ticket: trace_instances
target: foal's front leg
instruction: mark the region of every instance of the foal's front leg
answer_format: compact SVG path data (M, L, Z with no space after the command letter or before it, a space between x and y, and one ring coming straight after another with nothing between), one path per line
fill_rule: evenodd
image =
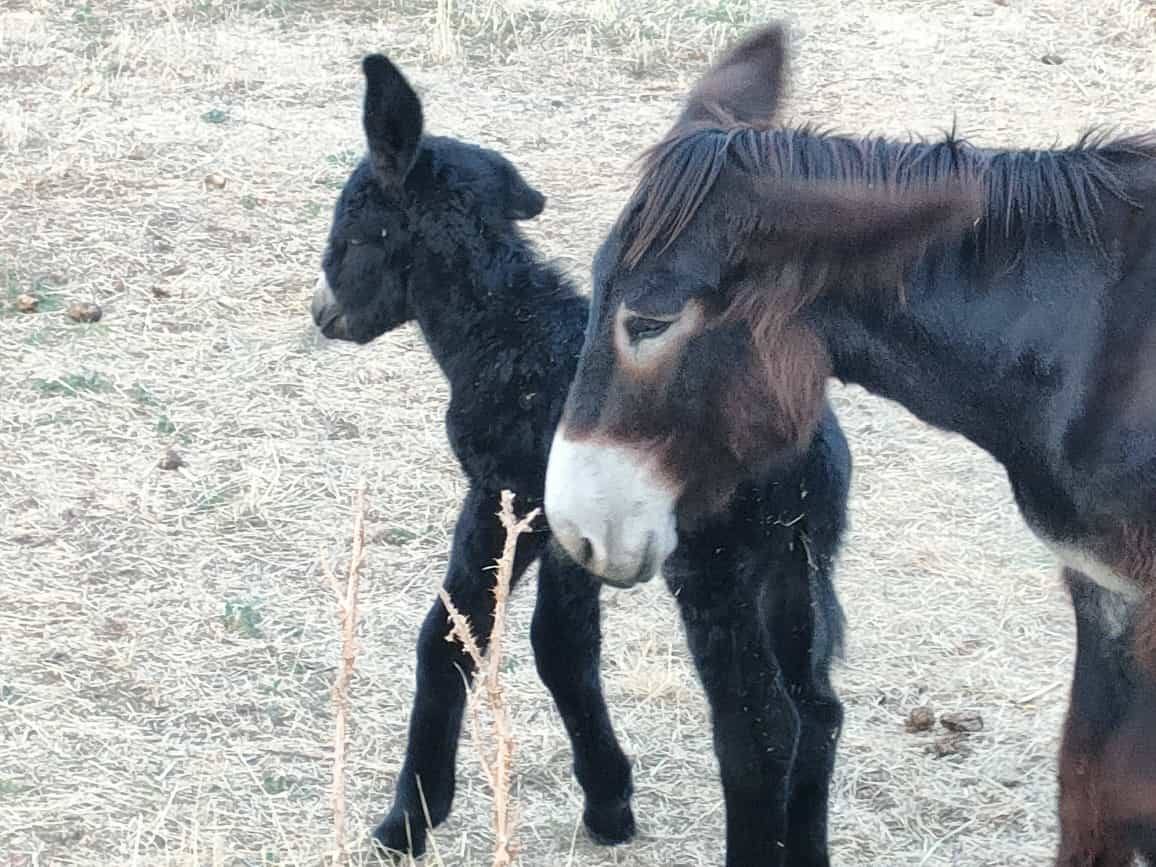
M466 695L464 679L473 673L473 663L457 642L446 641L449 628L446 609L439 598L426 616L418 642L417 680L405 759L398 781L393 807L374 833L377 843L388 850L419 855L425 851L427 828L439 825L450 812L455 789L455 762ZM501 503L496 493L471 489L464 502L454 534L451 556L444 585L455 606L469 619L481 651L488 646L493 623L493 564L502 552L505 536L497 515ZM544 534L523 537L516 558L513 579L517 580L542 549Z
M814 573L803 544L795 545L796 562L782 558L783 573L770 576L774 587L770 629L777 662L800 719L800 734L791 782L787 863L793 867L829 867L828 832L829 791L843 719L843 707L831 683L830 666L841 637L842 615L831 580L831 558L822 556Z
M704 568L667 576L687 630L688 643L711 708L714 739L726 809L726 867L785 867L788 863L788 811L791 777L801 724L769 645L755 593L728 569L709 575Z
M632 784L630 763L617 742L608 713L600 678L600 583L553 545L548 545L542 556L539 569L537 602L532 625L532 641L539 675L551 692L572 743L574 773L585 794L584 822L591 836L601 844L623 843L634 835L635 825L631 806Z

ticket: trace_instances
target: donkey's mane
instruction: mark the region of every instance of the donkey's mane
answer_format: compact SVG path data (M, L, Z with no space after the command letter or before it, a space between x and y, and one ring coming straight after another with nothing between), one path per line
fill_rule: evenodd
M868 184L896 192L924 189L943 182L977 180L987 185L986 211L976 230L989 242L1001 237L1022 250L1041 226L1058 229L1063 239L1084 241L1106 252L1096 224L1105 194L1133 205L1122 169L1123 157L1156 160L1156 132L1114 138L1106 130L1088 130L1071 147L1039 150L992 150L975 147L953 132L938 141L851 137L805 126L762 131L747 126L728 129L696 128L677 130L642 155L642 177L619 223L624 239L623 263L632 269L651 249L661 251L676 240L696 214L728 164L749 172L793 182Z

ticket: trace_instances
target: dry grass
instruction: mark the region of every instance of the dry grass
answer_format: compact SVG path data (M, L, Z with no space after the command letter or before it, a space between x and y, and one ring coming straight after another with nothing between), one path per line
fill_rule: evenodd
M413 676L413 641L442 573L462 483L442 435L445 389L414 332L407 329L364 350L320 345L307 327L306 303L336 189L360 150L358 58L368 50L389 50L422 87L431 128L505 149L551 199L533 231L545 250L579 274L630 185L629 161L664 128L687 81L727 36L752 20L791 14L800 47L790 112L848 129L931 132L953 121L983 142L1047 143L1094 121L1156 127L1152 7L1134 0L1079 5L1057 0L818 0L807 5L783 2L450 3L443 9L461 51L450 63L433 60L437 3L170 0L69 4L55 0L16 0L0 8L0 585L0 861L58 865L318 864L333 846L328 800L333 680L342 660L316 550L347 545L348 493L362 476L373 491L361 601L363 650L351 682L347 798L354 832L379 819L400 763ZM999 469L973 449L852 388L833 391L856 453L852 533L838 578L852 629L848 660L837 677L849 710L832 807L836 863L850 865L1045 864L1054 839L1054 755L1073 649L1070 616L1047 555L1021 528ZM717 865L722 816L706 715L672 606L659 586L606 595L604 674L615 723L635 764L640 839L615 851L593 846L576 827L581 805L561 724L535 674L527 638L533 588L511 599L504 683L519 750L515 791L522 865ZM494 844L481 765L464 750L457 805L436 843L446 865L488 864ZM908 709L979 710L987 723L968 756L937 759L924 750L931 737L903 732ZM71 300L98 301L106 313L96 325L73 324L62 312ZM10 309L22 292L41 299L36 315ZM157 466L170 447L185 460L175 471ZM1047 51L1065 58L1059 67L1038 62Z

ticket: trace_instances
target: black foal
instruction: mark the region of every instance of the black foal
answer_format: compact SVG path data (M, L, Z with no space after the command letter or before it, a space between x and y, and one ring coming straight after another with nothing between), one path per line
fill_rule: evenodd
M421 102L399 71L383 56L366 57L364 123L370 155L351 175L338 201L312 308L315 322L327 337L363 343L414 319L452 387L446 432L470 485L456 528L445 586L486 647L492 624L491 565L502 549L503 532L496 518L502 488L515 491L523 508L541 505L550 444L582 344L588 305L556 270L542 263L514 222L539 215L545 201L500 154L452 139L423 135ZM740 485L729 507L679 530L680 545L665 567L713 713L715 740L726 804L728 865L827 865L827 789L843 712L830 683L829 666L840 645L842 617L832 584L832 567L844 527L851 458L837 422L828 410L810 450L795 464ZM541 560L532 640L538 671L552 693L571 740L575 773L585 795L584 823L596 841L619 844L633 835L631 766L615 738L600 685L600 583L561 552L544 521L521 545L515 568L515 581L535 559ZM429 611L419 638L417 683L406 756L392 808L374 835L384 848L418 854L425 850L427 825L443 822L451 807L455 782L455 757L465 698L462 672L472 668L459 646L446 642L447 614L439 600Z

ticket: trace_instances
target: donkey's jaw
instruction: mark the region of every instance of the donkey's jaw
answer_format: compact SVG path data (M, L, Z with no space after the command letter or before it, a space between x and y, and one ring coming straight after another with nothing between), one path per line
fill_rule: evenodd
M652 579L677 546L675 511L677 492L659 476L655 462L643 453L616 445L568 440L564 427L559 427L554 438L548 465L545 489L545 512L555 538L575 561L613 586L626 587Z

